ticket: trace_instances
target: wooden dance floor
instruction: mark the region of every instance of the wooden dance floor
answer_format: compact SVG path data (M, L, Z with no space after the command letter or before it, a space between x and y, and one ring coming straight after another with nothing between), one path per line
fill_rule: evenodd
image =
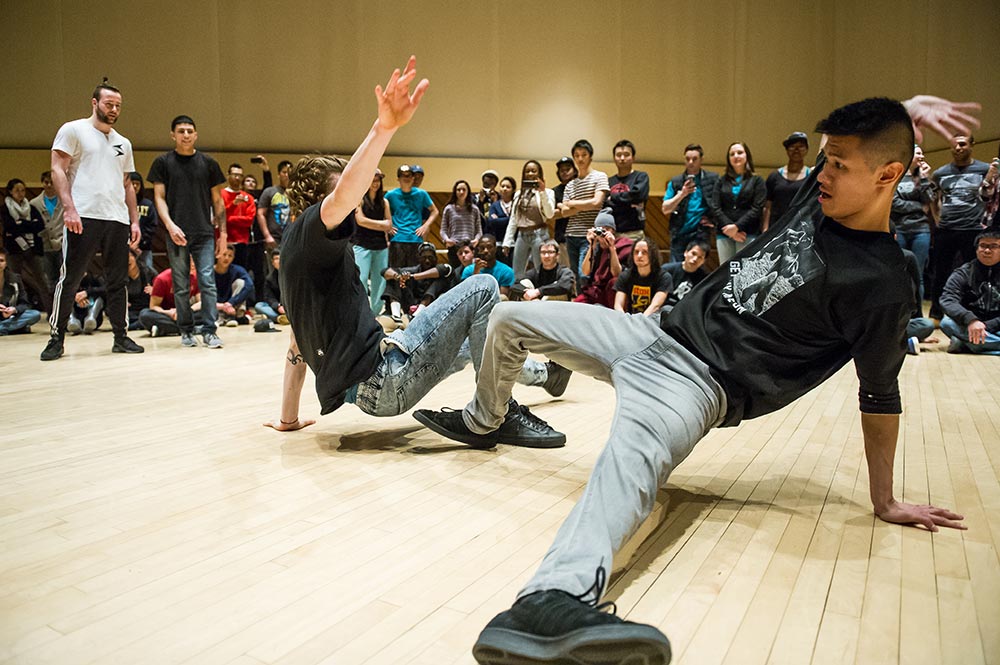
M474 451L442 440L407 416L376 420L349 406L299 433L280 434L260 425L276 415L287 334L256 334L245 328L220 330L225 350L181 349L178 338L134 337L147 348L143 356L110 355L111 333L67 338L67 357L42 364L43 334L0 338L3 425L0 444L0 664L27 664L387 665L472 663L471 646L484 623L508 606L535 569L584 484L609 430L614 398L609 386L575 375L564 398L553 401L539 388L518 387L514 395L570 438L565 449ZM964 513L969 531L928 532L881 523L871 515L853 366L778 414L712 433L674 473L650 522L630 545L608 592L623 617L660 626L674 644L674 664L1000 664L1000 363L996 358L947 355L941 344L918 357L907 357L901 379L906 414L896 462L896 496L912 502L935 502ZM463 406L474 390L471 367L434 390L422 407ZM303 401L303 416L319 417L310 374Z

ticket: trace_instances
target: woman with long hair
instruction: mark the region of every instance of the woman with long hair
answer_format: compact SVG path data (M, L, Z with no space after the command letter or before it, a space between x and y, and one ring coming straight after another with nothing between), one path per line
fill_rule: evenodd
M541 265L540 250L542 243L550 239L548 226L555 216L555 192L545 185L543 169L540 163L534 160L528 160L522 167L521 187L513 195L511 216L503 240L503 246L509 252L513 247L513 256L511 264L518 282L525 276L529 256L535 268L540 269Z
M384 197L383 180L385 175L377 168L375 174L361 204L357 208L355 216L357 226L352 240L355 259L359 269L361 283L367 288L371 307L374 314L378 315L382 307L382 295L385 289L385 280L382 274L388 266L388 249L389 237L394 234L390 205Z
M454 183L451 197L442 214L441 223L441 236L448 250L448 259L453 268L457 268L460 264L457 255L457 246L466 241L475 246L483 234L483 223L481 211L473 204L470 185L466 180L459 180Z
M727 165L714 196L714 205L716 209L717 231L717 246L720 264L726 262L746 244L754 239L761 231L762 213L766 197L766 187L762 178L754 173L753 159L749 148L745 142L733 142L727 150Z

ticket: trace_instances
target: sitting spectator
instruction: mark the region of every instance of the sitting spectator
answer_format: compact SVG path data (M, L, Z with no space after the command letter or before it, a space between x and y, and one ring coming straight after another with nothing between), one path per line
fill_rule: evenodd
M172 270L168 268L157 275L153 282L150 298L149 308L140 311L140 322L142 327L150 332L151 337L155 337L182 334L177 322L177 312L174 294ZM200 296L197 276L193 256L190 260L189 293L190 311L195 312L200 311Z
M614 285L622 270L622 264L627 260L632 248L633 241L627 237L616 238L614 234L615 224L612 214L601 212L595 221L596 227L588 230L586 236L588 246L583 259L582 272L589 278L574 301L591 304L598 304L610 309L614 307L615 295Z
M225 205L226 223L226 239L234 250L234 261L239 267L250 268L249 255L250 230L257 217L256 203L252 195L243 190L244 171L241 165L233 162L229 167L227 177L227 186L220 192Z
M419 265L406 267L386 268L383 274L386 281L386 289L383 297L386 303L386 307L393 322L397 325L403 323L403 314L415 316L453 286L453 268L448 263L438 264L436 247L429 243L422 243L419 249Z
M283 325L288 325L288 320L282 303L279 277L280 273L280 249L274 249L271 254L271 261L272 269L265 279L263 289L263 299L255 304L254 308L256 312L265 316L271 321Z
M7 264L7 252L0 247L0 336L4 336L9 334L30 333L30 326L40 321L40 312L31 308L24 286L20 278Z
M152 283L157 273L140 260L141 254L138 249L134 250L129 249L126 290L128 303L128 330L143 330L140 320L140 313L149 307L150 296L152 289Z
M140 173L133 171L130 175L130 182L135 192L137 213L139 218L140 235L139 248L139 260L150 272L154 272L153 255L153 241L160 223L156 207L152 200L147 197L144 188L144 181Z
M492 275L497 281L500 287L501 298L506 298L515 280L513 269L497 260L497 246L496 239L493 235L487 234L482 236L475 249L475 259L474 264L464 267L461 278L463 280L475 274L485 274Z
M15 178L6 183L8 194L5 199L5 205L0 207L0 221L3 227L4 245L8 258L8 262L14 271L18 273L27 287L36 306L39 310L52 313L52 288L47 279L43 261L44 247L40 234L45 230L45 223L39 211L31 205L26 196L26 187L22 180Z
M979 234L976 240L976 257L971 261L957 268L948 279L940 300L945 316L940 325L942 331L950 337L949 354L966 352L995 355L1000 355L1000 268L996 268L1000 260L1000 231L988 230Z
M907 352L912 355L917 355L921 352L919 344L924 342L937 343L937 339L932 336L935 326L933 320L923 317L922 306L919 296L921 289L921 272L918 266L918 259L913 251L902 249L906 265L907 272L910 278L914 294L914 306L905 333Z
M454 183L451 197L442 214L441 221L440 235L448 251L448 260L452 267L456 268L460 265L457 256L457 247L465 242L475 246L483 235L482 216L479 210L472 202L469 183L464 180L459 180Z
M246 312L248 302L254 302L254 283L252 278L246 270L234 262L235 248L230 243L216 259L214 273L217 296L217 304L219 324L229 326L244 325L250 322Z
M659 251L655 241L648 237L644 236L634 243L628 261L629 266L621 272L614 284L615 296L614 309L625 313L652 316L659 312L673 286L670 275L661 269Z
M684 252L682 261L672 262L663 265L662 270L671 276L673 287L667 297L666 302L662 310L664 314L669 313L683 298L688 293L708 275L703 266L710 250L709 243L701 239L689 242Z
M64 223L63 218L63 206L53 183L51 169L43 172L40 176L43 190L39 195L30 201L31 205L38 210L45 224L45 228L42 237L44 252L44 266L48 280L53 285L57 283L62 265L62 250Z
M103 312L107 292L105 283L102 278L87 271L81 279L73 301L72 308L67 323L67 331L73 335L77 335L82 332L89 335L103 324Z
M568 300L573 297L575 289L574 276L570 268L558 264L559 254L559 244L552 239L542 242L540 249L540 267L534 267L526 271L524 279L510 287L510 300L536 301L541 300Z
M513 200L515 191L517 187L515 180L509 176L505 176L500 181L498 188L498 198L491 204L486 218L484 231L498 239L505 239L513 207ZM509 266L511 261L508 251L501 251L498 257Z
M762 214L767 192L763 179L755 174L752 155L748 146L740 141L729 145L726 169L716 190L712 206L715 210L717 237L716 245L720 263L725 263L761 233Z

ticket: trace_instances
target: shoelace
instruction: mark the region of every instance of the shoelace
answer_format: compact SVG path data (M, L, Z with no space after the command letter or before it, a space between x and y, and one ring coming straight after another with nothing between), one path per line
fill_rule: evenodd
M596 570L594 583L585 591L582 594L573 596L574 598L598 611L602 612L610 608L610 614L617 615L617 609L616 604L612 601L597 604L606 583L606 571L603 566L599 566ZM585 600L586 596L593 594L593 599Z
M527 406L521 405L517 405L516 409L524 423L537 431L543 432L549 428L548 424L543 420L532 414Z

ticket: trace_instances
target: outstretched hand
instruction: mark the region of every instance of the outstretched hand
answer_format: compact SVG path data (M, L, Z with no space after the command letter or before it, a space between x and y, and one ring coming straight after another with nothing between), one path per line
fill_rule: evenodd
M970 113L980 113L981 105L973 102L959 103L930 95L918 95L903 102L913 121L917 142L923 142L922 128L928 128L934 130L949 142L957 135L969 135L972 130L980 126L979 120Z
M409 121L416 110L429 84L428 79L422 79L416 86L411 95L409 91L409 85L416 77L416 57L411 55L402 73L397 68L393 73L384 89L378 84L375 89L378 106L378 122L384 129L393 130L403 126Z
M294 431L299 430L314 424L317 422L313 419L302 420L297 418L296 420L290 423L284 423L280 418L273 421L264 422L263 426L272 428L280 432Z
M961 523L965 517L946 509L928 505L917 505L894 501L888 508L876 515L885 522L922 527L933 532L937 532L940 526L964 530L968 527Z

